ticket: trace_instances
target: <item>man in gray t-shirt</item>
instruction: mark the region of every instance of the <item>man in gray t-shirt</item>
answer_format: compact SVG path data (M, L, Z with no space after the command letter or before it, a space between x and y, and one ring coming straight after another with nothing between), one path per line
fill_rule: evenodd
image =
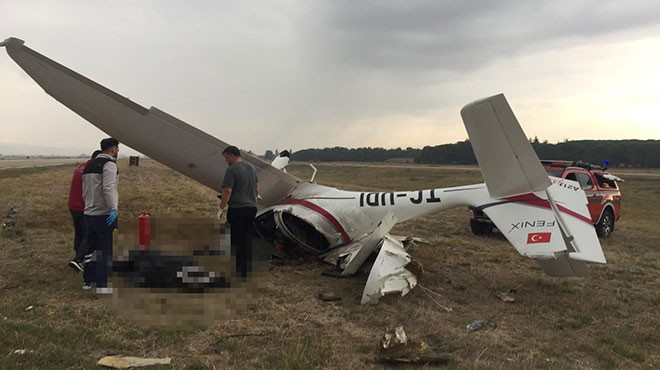
M251 164L242 161L240 150L234 146L229 146L221 152L229 167L225 173L222 185L223 189L218 217L221 223L228 222L231 228L230 232L231 244L235 254L237 274L246 278L251 269L251 260L252 238L254 231L254 219L257 211L256 204L258 193L258 181L254 168Z

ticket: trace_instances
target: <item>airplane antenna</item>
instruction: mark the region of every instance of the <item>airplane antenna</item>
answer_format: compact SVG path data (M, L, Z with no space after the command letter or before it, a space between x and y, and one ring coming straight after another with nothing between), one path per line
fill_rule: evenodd
M310 166L314 171L311 178L309 182L312 183L314 183L314 181L316 174L318 170L317 169L312 163L309 164Z

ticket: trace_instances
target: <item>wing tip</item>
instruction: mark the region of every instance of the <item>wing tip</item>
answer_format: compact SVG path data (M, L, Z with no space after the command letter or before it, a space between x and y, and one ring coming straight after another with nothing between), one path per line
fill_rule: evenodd
M0 42L0 47L11 46L21 46L25 44L24 40L18 38L12 37L10 37L4 40L5 41ZM17 44L19 45L14 45Z
M506 100L504 93L499 93L494 95L478 99L469 103L464 106L463 107L460 112L461 116L463 116L472 108L485 103L490 102L494 100L502 99Z

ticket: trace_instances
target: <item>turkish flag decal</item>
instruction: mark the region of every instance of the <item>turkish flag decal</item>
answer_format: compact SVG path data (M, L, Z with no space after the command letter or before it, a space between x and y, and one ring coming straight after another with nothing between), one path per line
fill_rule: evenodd
M551 239L551 232L539 232L535 233L529 233L527 239L527 244L542 243L549 243Z

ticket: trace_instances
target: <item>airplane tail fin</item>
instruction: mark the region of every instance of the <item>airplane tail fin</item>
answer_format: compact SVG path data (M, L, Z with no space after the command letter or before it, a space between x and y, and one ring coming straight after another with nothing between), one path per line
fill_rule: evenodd
M460 112L467 129L471 144L491 197L495 198L543 190L551 185L547 174L543 168L538 157L529 143L506 99L503 94L493 96L476 101L465 106Z
M587 208L587 198L577 182L561 179L550 180L502 93L467 105L462 109L461 113L490 195L492 199L478 206L495 224L520 254L536 259L545 272L553 276L580 276L586 274L586 263L605 263L605 259Z

